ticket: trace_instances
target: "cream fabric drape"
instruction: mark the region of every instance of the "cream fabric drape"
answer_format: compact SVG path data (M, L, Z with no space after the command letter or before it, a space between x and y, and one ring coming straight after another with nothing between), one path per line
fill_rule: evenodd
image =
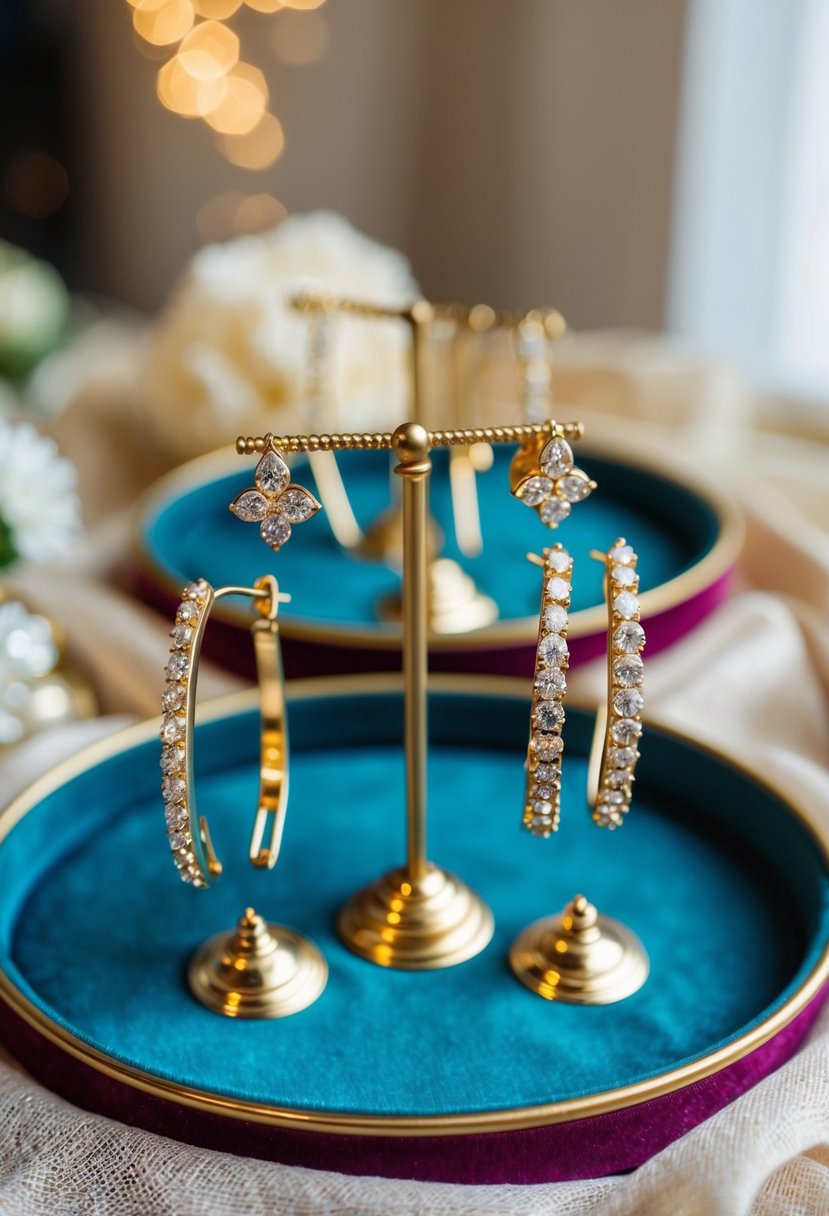
M353 1177L245 1160L176 1143L78 1110L35 1084L8 1057L0 1057L0 1212L3 1216L176 1214L402 1216L499 1212L635 1216L814 1216L829 1211L829 1007L794 1060L627 1177L527 1187L468 1187ZM575 406L561 414L585 416L589 433L610 439L622 427L627 437L705 462L742 501L749 523L737 590L729 604L670 652L645 661L647 713L730 752L794 792L829 833L829 450L823 437L784 438L774 433L774 422L723 373L694 367L659 343L609 337L574 347L560 376L560 389ZM61 619L107 716L34 739L0 762L0 785L6 799L49 764L137 715L155 714L169 625L127 595L123 575L133 493L164 466L124 394L127 376L119 384L83 394L56 427L61 444L81 465L91 532L87 548L71 570L24 570L12 581L30 601ZM597 697L604 681L600 663L573 675L573 691ZM205 695L230 690L238 681L214 669L203 673ZM585 404L599 400L604 413L591 415Z

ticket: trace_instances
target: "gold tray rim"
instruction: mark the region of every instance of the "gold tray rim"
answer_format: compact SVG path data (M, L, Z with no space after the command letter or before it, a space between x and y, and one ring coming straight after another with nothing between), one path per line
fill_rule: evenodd
M809 974L783 1005L732 1042L689 1063L626 1086L561 1101L509 1109L427 1116L375 1116L341 1112L318 1112L271 1106L188 1087L119 1061L56 1024L21 991L0 966L0 999L21 1019L61 1050L106 1076L155 1097L209 1113L270 1126L326 1134L380 1137L428 1137L517 1131L601 1115L646 1102L695 1083L736 1062L769 1041L809 1005L829 979L829 939ZM153 718L126 728L87 747L36 780L0 813L0 848L6 836L31 808L66 781L113 755L157 737L159 719ZM780 800L811 835L829 872L829 842L804 805L727 754L652 718L648 721L662 733L727 764ZM288 700L349 694L380 695L403 690L399 673L319 677L289 682ZM511 677L456 675L432 676L429 686L433 691L526 699L526 682ZM200 712L201 723L246 712L258 706L256 690L247 690L208 701ZM580 708L594 708L582 701Z
M702 499L713 510L718 522L718 537L705 555L686 570L654 588L639 593L643 619L653 617L687 601L721 579L735 564L744 543L745 521L739 503L722 490L712 475L688 467L687 463L640 440L621 439L612 444L587 440L579 444L579 451L668 479ZM146 491L136 504L132 534L132 562L139 572L174 599L179 599L182 585L159 566L144 540L147 526L152 517L174 498L200 484L238 468L239 455L229 445L199 457L165 474ZM383 622L359 625L337 623L323 624L287 613L279 619L283 637L316 644L370 650L400 650L401 627ZM533 645L537 634L537 617L517 617L462 634L429 634L428 647L435 652L474 651ZM605 608L600 604L571 613L568 632L572 639L605 632L606 626ZM235 627L248 628L249 620L240 609L221 604L212 615Z

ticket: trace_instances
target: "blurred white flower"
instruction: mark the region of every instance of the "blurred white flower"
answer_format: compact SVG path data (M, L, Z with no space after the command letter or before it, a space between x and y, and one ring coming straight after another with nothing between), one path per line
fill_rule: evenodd
M51 439L40 436L30 423L13 424L0 419L0 565L7 565L17 557L39 563L62 555L81 534L80 502L76 493L77 476L74 466L59 454L57 447Z
M188 456L233 442L239 433L255 434L304 426L300 409L306 388L310 325L307 318L291 309L289 298L302 291L317 291L394 307L404 306L418 297L419 290L404 256L361 235L338 214L321 212L291 217L269 232L202 249L194 258L155 328L150 347L147 380L147 407L159 435L171 451ZM375 431L404 421L408 396L408 333L402 323L338 317L334 323L331 372L332 402L325 428Z
M58 342L66 326L69 307L68 293L58 273L48 264L5 242L0 241L0 374L12 376L23 375Z

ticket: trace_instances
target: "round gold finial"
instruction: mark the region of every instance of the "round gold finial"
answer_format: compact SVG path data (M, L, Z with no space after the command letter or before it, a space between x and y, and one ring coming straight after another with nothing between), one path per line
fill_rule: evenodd
M429 436L427 431L420 423L411 422L400 425L392 434L392 445L393 449L403 464L416 464L427 459L429 452Z
M288 1016L309 1006L320 996L326 985L328 970L324 957L311 941L286 926L268 924L251 907L247 907L232 933L223 932L204 943L195 954L188 969L188 982L195 997L209 1009L228 1017L251 1019L270 1019Z
M513 972L524 985L545 999L575 1004L600 1005L614 1003L635 993L646 980L649 970L647 954L638 938L624 925L600 914L583 894L578 894L565 908L560 916L540 920L523 930L511 947L509 958Z

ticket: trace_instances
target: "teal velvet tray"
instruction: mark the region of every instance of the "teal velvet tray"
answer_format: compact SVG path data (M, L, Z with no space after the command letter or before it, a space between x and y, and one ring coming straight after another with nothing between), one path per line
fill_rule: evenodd
M611 451L582 444L578 460L600 486L554 534L508 492L508 467L514 448L496 448L493 470L477 479L485 551L472 561L460 555L454 537L445 451L434 452L430 507L445 536L443 554L458 561L480 590L498 603L498 619L491 626L461 635L432 635L433 669L512 674L529 674L537 631L538 581L525 552L560 539L576 559L569 637L573 666L601 653L606 629L600 566L587 557L592 548L606 549L618 535L625 535L637 549L642 582L641 610L647 622L650 654L671 643L709 613L724 597L742 537L737 509L703 478L693 477L663 456L654 464L620 444ZM293 600L279 613L289 676L386 669L399 664L399 628L379 621L376 606L397 591L398 575L385 565L358 559L336 545L323 511L301 527L276 557L262 543L257 527L242 524L227 509L232 498L252 482L254 461L224 451L193 462L162 480L145 502L137 527L136 578L145 596L167 612L174 611L183 584L200 575L214 585L248 583L272 568ZM337 456L358 519L365 528L388 507L391 460L386 452L345 452ZM214 654L241 670L250 664L246 614L224 605L216 613ZM305 459L297 459L293 478L313 490L315 482Z
M441 678L430 695L430 857L464 877L491 905L497 923L492 943L478 958L442 972L408 973L382 970L350 954L334 935L335 914L354 891L403 859L402 699L393 677L303 682L290 693L291 797L282 855L274 874L251 870L245 856L257 788L258 736L255 704L248 694L203 708L196 741L197 793L226 866L221 881L206 894L181 885L167 854L159 786L157 722L134 728L61 766L16 801L0 819L0 1007L13 1017L5 1032L30 1068L78 1103L197 1142L331 1168L486 1181L500 1153L499 1179L522 1181L626 1168L667 1126L660 1100L678 1103L677 1132L711 1110L700 1103L701 1084L751 1060L754 1080L793 1049L826 978L829 911L826 851L794 806L717 756L654 728L645 734L633 809L622 830L611 834L594 828L583 800L591 717L568 711L561 832L545 843L520 830L528 702L513 682ZM199 1007L184 984L185 962L200 942L233 923L246 904L313 937L331 967L328 987L317 1004L290 1019L265 1023L228 1021ZM581 889L604 911L633 927L650 953L651 975L642 990L618 1005L584 1008L547 1003L519 986L506 965L509 944L525 924L560 907ZM625 1146L621 1159L603 1154L600 1122L633 1110L653 1128L611 1141ZM588 1126L592 1158L574 1167L565 1146L538 1148L538 1137ZM119 1106L103 1095L102 1078L116 1082L127 1096ZM524 1133L533 1136L532 1167L520 1166ZM760 1048L786 1041L758 1072ZM207 1135L194 1118L199 1112L219 1123ZM166 1125L151 1102L178 1112ZM394 1149L383 1166L384 1136ZM717 1090L719 1106L736 1091Z

